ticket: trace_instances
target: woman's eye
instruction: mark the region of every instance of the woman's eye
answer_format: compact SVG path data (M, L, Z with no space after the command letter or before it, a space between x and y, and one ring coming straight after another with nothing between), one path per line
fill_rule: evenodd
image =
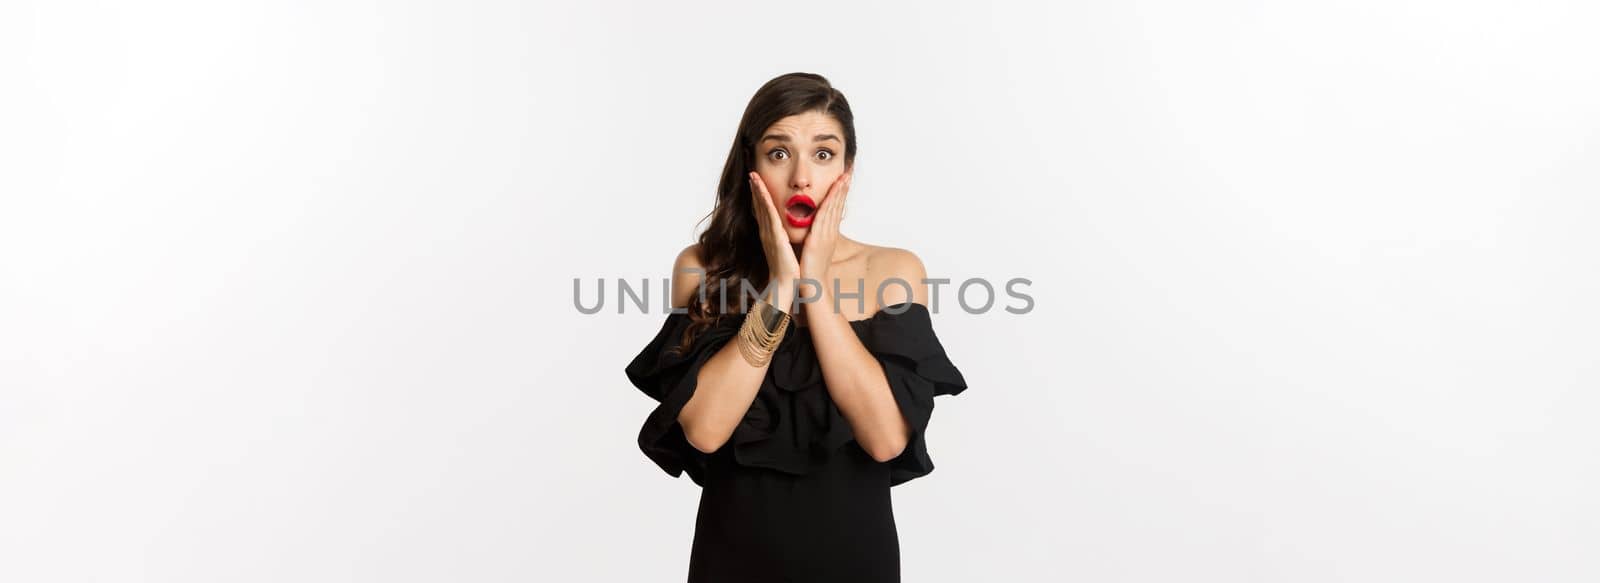
M769 151L769 158L777 160L787 159L788 155L788 151L781 149L776 149ZM830 160L835 154L830 150L823 149L818 151L817 154L822 160Z

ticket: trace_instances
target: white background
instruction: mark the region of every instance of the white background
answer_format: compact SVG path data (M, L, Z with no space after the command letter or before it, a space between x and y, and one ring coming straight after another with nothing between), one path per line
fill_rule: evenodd
M651 465L633 441L652 403L625 381L623 366L659 328L661 313L577 313L571 280L662 278L706 211L741 111L763 81L793 70L827 75L855 106L861 148L846 235L917 251L934 277L1031 278L1034 312L969 314L945 303L934 326L972 388L939 401L928 439L938 470L894 490L906 581L1592 581L1600 579L1600 331L1600 172L1600 12L1586 2L1119 2L895 7L821 3L583 3L582 8L522 2L5 2L0 17L0 581L679 581L686 569L698 488Z

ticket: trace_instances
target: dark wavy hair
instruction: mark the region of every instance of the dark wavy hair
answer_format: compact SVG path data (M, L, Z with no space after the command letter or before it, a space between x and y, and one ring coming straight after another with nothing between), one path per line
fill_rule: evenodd
M830 115L842 126L846 166L853 166L857 144L852 112L844 95L820 74L795 72L773 78L755 92L744 111L720 178L714 207L702 222L709 219L709 225L698 237L698 258L703 269L704 302L701 293L694 294L687 304L687 314L691 321L677 349L680 353L688 348L699 334L735 312L723 312L720 308L726 303L732 310L736 305L741 313L745 309L740 292L746 284L758 291L765 289L769 273L753 208L748 173L755 169L755 147L763 132L774 123L788 116L814 112Z

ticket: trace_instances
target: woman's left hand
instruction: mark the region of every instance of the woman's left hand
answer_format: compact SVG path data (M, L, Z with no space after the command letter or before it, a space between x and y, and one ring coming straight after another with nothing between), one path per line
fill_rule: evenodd
M830 187L830 191L821 204L804 240L800 262L800 273L804 286L806 278L814 281L826 290L833 290L832 283L828 281L834 248L839 236L839 227L853 175L853 169L840 175ZM807 295L815 295L816 291L807 289Z

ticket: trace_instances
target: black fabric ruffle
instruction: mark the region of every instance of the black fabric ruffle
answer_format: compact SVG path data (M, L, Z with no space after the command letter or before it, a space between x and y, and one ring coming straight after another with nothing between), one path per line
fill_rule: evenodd
M835 452L854 440L852 429L827 392L809 330L791 325L751 406L729 440L734 460L742 466L765 468L802 476L824 466ZM891 487L933 471L925 437L937 395L956 395L967 388L963 376L949 360L933 329L926 306L906 302L885 307L870 318L849 322L859 339L882 366L890 388L912 432L904 451L890 462ZM657 335L634 359L625 372L634 385L659 403L640 431L639 444L644 453L674 478L687 471L694 482L703 486L708 456L689 445L675 419L694 391L699 368L737 333L740 318L726 318L700 336L683 355L666 352L678 343L689 320L685 314L670 314Z
M707 360L736 335L741 320L734 318L724 318L698 335L692 345L680 352L675 351L691 321L685 313L670 313L657 334L626 368L625 372L631 383L660 404L647 417L638 436L638 443L643 453L671 476L679 477L686 471L697 485L705 486L704 475L709 455L696 449L687 441L677 417L694 392L699 371Z
M886 307L869 319L855 324L863 345L882 363L890 387L911 431L906 447L900 455L888 462L891 467L891 487L934 471L934 465L928 451L925 435L934 407L934 397L940 395L958 395L967 388L963 375L948 358L932 327L930 314L924 305L912 303L903 303ZM886 311L903 307L903 313L891 314Z

